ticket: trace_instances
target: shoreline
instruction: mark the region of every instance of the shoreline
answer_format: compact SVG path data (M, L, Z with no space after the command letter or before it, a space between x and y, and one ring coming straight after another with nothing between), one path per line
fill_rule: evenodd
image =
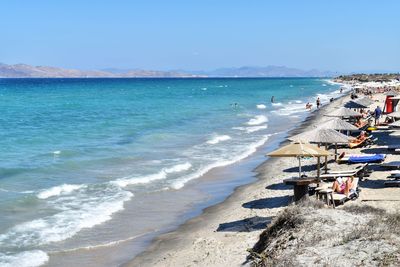
M234 260L227 262L202 262L196 259L198 255L191 255L189 251L195 251L194 247L201 243L201 250L208 250L203 247L205 246L211 251L215 250L214 243L221 243L220 240L211 239L207 241L209 234L219 234L220 231L223 239L225 230L219 231L222 225L230 225L234 228L240 228L243 223L246 229L246 224L268 224L272 219L281 209L289 204L292 193L292 189L283 185L279 177L286 174L282 171L293 166L291 159L289 165L287 161L280 158L267 158L253 170L255 181L242 185L236 187L231 194L226 197L223 201L212 205L203 209L200 215L194 217L186 221L174 230L160 235L153 239L148 247L131 260L122 266L169 266L185 264L187 265L192 261L197 265L235 264L239 265L239 261ZM288 131L284 141L279 142L278 148L288 142L287 137L300 133L313 125L318 118L320 113L340 105L346 100L347 101L349 94L348 92L317 110L315 110L296 126ZM258 220L258 218L266 218L262 216L265 212L264 207L253 207L249 208L251 216L256 212L256 216L242 220L224 222L229 218L236 214L229 214L228 210L234 210L241 219L247 215L249 211L237 212L237 205L243 203L242 207L248 202L249 193L253 195L251 202L256 206L264 204L256 202L266 196L265 200L272 199L270 206L266 208L268 215L266 220ZM226 244L238 242L248 245L244 248L232 253L246 254L246 248L250 248L256 241L260 232L260 229L247 236L234 238ZM270 194L266 195L266 191L274 191L274 189L270 190L265 190L269 187L279 187L278 193ZM235 235L225 234L228 240ZM250 233L250 231L242 231L239 229L239 232ZM185 254L186 249L189 253ZM175 252L178 256L174 257Z

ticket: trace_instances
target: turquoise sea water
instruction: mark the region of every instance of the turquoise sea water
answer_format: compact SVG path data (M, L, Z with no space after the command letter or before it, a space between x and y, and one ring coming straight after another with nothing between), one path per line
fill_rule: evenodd
M106 223L117 214L123 213L126 204L135 201L135 196L171 190L180 190L188 183L200 177L212 168L229 165L251 155L260 146L267 142L276 125L284 124L289 118L306 116L305 105L307 101L314 103L318 95L325 104L330 98L339 96L338 85L322 79L271 78L267 79L0 79L0 264L22 265L28 262L39 265L47 261L49 251L64 241L71 239L83 229L90 229ZM274 95L274 103L269 102Z

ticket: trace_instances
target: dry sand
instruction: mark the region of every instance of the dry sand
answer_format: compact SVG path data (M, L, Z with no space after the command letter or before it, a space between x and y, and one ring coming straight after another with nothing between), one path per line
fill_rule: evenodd
M155 240L148 249L133 259L127 266L238 266L244 264L249 253L247 249L252 248L258 240L259 236L270 222L276 216L290 203L293 192L292 188L284 185L281 181L285 178L296 176L298 163L295 158L278 158L276 159L269 159L256 169L258 181L252 184L239 187L224 202L208 208L199 216L188 221L179 227L176 231L162 235ZM362 204L366 203L392 211L397 211L400 199L399 188L384 188L383 183L388 175L388 171L377 170L372 175L359 184L362 190L359 200L347 202L346 205ZM326 114L341 106L349 100L349 96L345 96L313 113L303 124L290 134L294 134L311 129L321 122L328 119L321 114ZM304 161L304 170L310 176L315 175L315 159ZM379 144L391 143L396 142L384 133L377 132L373 134L379 138ZM375 149L379 150L379 146L374 146L369 148L353 149L350 153L369 152ZM347 169L355 167L342 164L330 163L328 167L338 169ZM400 155L389 155L387 160L400 160ZM382 95L377 97L382 108L384 96ZM375 109L375 104L370 108Z

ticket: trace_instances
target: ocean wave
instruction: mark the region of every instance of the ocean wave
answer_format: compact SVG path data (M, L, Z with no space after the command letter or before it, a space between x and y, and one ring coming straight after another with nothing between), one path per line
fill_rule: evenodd
M177 190L182 188L185 184L191 180L198 178L202 176L212 169L225 166L230 165L247 157L256 152L257 148L265 143L268 139L270 135L266 135L268 136L265 136L260 140L249 145L246 151L245 151L241 154L231 159L224 160L222 159L219 161L210 164L201 168L197 171L189 175L183 177L179 179L173 181L171 185L171 188Z
M270 103L274 106L280 106L284 105L280 102L276 103Z
M53 200L48 200L48 205L60 211L59 213L19 224L13 227L3 234L0 235L0 245L6 247L19 248L37 246L65 240L71 237L84 228L91 228L106 221L110 220L112 214L123 209L123 203L128 200L134 195L131 192L123 190L115 186L95 185L91 188L78 192L73 196L65 195L61 195Z
M46 199L51 197L56 196L63 194L68 194L75 190L81 189L85 185L66 184L61 184L63 185L53 187L42 191L36 196L40 199Z
M192 166L189 162L185 162L187 163L178 164L171 167L162 169L160 172L153 174L142 176L128 177L115 180L110 182L110 183L121 187L125 187L129 185L143 184L147 184L157 180L161 180L167 178L167 175L171 173L175 173L184 171L189 170Z
M210 140L206 142L209 144L215 144L219 143L223 141L227 141L227 140L231 139L231 137L227 135L223 135L219 136L216 136Z
M266 105L262 104L258 104L256 105L257 109L266 109Z
M246 133L251 133L259 131L265 129L267 129L268 126L266 125L259 125L261 126L246 127L246 130L245 128Z
M14 254L10 254L0 253L0 265L4 267L16 267L14 266L23 267L33 267L40 266L44 264L49 260L49 256L43 251L39 250L32 250L30 251L26 251Z
M264 115L257 115L253 118L251 119L246 123L249 125L259 125L264 123L268 121L268 118Z

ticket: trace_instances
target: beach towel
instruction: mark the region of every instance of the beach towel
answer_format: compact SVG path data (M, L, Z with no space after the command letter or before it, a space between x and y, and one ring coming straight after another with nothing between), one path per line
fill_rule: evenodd
M384 160L385 156L384 154L370 154L368 155L354 155L350 156L348 162L353 163L364 163L375 162L379 162Z

